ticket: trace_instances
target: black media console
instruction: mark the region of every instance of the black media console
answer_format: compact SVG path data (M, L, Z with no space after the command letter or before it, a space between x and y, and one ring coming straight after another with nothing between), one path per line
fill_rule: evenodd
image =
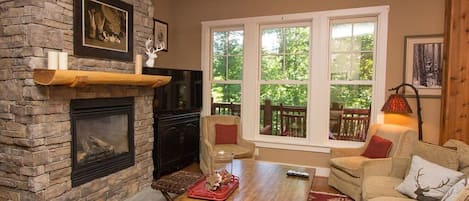
M194 113L189 113L170 115L156 115L155 129L155 137L153 157L155 166L154 177L158 178L163 175L176 171L198 160L199 150L199 132L200 112L192 112Z
M161 87L155 88L155 93L153 106L154 114L154 147L153 151L154 171L153 175L155 179L159 178L163 175L179 170L188 165L198 160L199 156L200 126L200 112L202 104L202 71L153 68L143 68L143 74L168 75L172 76L171 81L166 85Z

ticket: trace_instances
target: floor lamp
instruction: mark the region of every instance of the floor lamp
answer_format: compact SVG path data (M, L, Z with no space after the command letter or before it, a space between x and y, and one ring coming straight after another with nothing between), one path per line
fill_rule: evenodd
M391 91L395 90L395 94L391 94L382 108L381 111L385 112L405 114L412 113L412 110L409 105L407 101L404 96L398 93L398 92L401 87L403 87L407 86L413 89L414 92L416 96L417 104L418 126L418 139L421 141L423 137L422 130L422 123L423 125L421 113L420 97L418 91L413 85L407 83L403 83L398 86L390 89L388 90Z

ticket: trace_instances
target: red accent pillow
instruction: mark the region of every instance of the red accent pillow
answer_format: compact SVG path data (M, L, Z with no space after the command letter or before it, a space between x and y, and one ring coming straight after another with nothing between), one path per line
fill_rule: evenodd
M237 131L238 127L236 124L230 125L219 124L215 124L215 130L216 134L215 139L215 144L237 144Z
M392 146L392 141L386 139L378 136L377 135L373 135L365 151L362 155L363 156L370 158L386 158Z

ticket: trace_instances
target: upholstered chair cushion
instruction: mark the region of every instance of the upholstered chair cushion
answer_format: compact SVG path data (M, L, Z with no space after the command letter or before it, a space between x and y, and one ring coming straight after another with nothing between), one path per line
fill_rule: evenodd
M362 156L352 156L348 157L344 157L334 158L330 159L331 166L332 166L347 173L352 176L356 177L360 177L361 175L362 165L364 161L370 160L369 158Z
M214 147L214 152L216 153L220 151L223 151L227 153L233 153L233 157L236 158L246 158L251 157L252 153L252 151L248 148L234 144L219 144Z
M381 197L383 196L386 197L404 198L408 198L408 197L402 194L393 188L395 187L402 183L403 179L394 177L382 176L373 176L366 179L363 184L363 188L362 195L364 200L368 200L372 198Z

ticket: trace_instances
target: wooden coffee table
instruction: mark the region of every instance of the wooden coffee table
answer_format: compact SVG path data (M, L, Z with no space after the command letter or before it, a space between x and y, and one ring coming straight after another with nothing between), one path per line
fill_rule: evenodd
M315 173L315 168L310 168L296 167L247 159L243 160L233 160L233 174L240 177L240 185L227 200L243 201L266 200L276 200L280 201L287 200L307 200L308 195ZM288 176L286 174L288 170L302 171L310 174L309 178L305 178ZM177 201L186 201L197 200L199 199L190 198L185 193L175 199Z

